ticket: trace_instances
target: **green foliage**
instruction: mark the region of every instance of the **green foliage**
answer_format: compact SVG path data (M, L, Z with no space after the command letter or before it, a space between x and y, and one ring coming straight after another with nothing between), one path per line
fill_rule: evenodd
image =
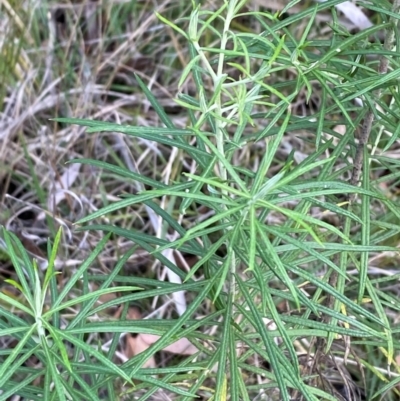
M397 250L386 241L397 234L399 213L396 200L390 199L378 186L386 179L370 180L374 168L382 163L389 172L387 180L398 176L396 160L375 149L388 150L397 139L399 54L372 40L380 30L392 28L393 20L351 35L338 25L332 25L332 41L308 37L318 12L329 8L336 18L335 0L314 5L281 21L278 14L244 11L245 1L230 0L213 12L195 4L189 17L172 22L159 15L160 20L185 39L190 60L183 71L177 103L187 115L187 127L177 127L140 77L135 78L164 127L143 127L80 119L58 118L58 122L87 126L87 133L115 132L151 141L177 151L176 164L189 159L195 168L182 170L179 181L161 182L124 167L89 159L73 161L103 168L124 179L139 182L141 191L110 204L77 222L85 230L99 230L128 239L182 279L183 285L148 279L145 284L112 287L129 255L124 255L97 291L89 292L87 270L107 241L106 236L59 294L56 289L54 263L59 237L49 253L49 266L44 277L30 261L18 239L5 231L4 238L20 282L10 282L21 292L23 301L0 293L0 299L10 307L0 310L2 335L13 335L19 346L9 351L0 371L1 400L16 392L29 399L98 400L104 388L110 401L120 396L110 383L121 377L123 392L143 391L140 400L149 399L159 387L175 394L178 400L188 400L200 395L213 400L252 400L263 395L278 400L349 400L321 374L323 385L313 385L312 370L306 375L299 355L302 349L314 353L313 341L327 340L328 348L342 339L352 338L362 350L380 349L382 364L394 365L394 351L400 344L388 314L400 312L398 299L384 293L368 273L370 255ZM90 322L90 317L110 306L182 291L194 294L192 302L177 319L154 321L112 321ZM95 220L134 205L144 205L164 222L161 234L144 233ZM163 369L143 369L142 364L160 350L184 336L198 346L199 354L178 360L167 375ZM111 361L121 332L130 331L162 335L158 342L120 366ZM360 182L351 182L357 146L357 131L371 109L376 121L364 150ZM86 344L83 335L104 331L114 334L113 346L105 353ZM194 256L197 261L187 274L164 254L170 249ZM262 35L231 29L238 16L257 20L264 28ZM317 96L319 109L300 119L292 109L303 94L308 102ZM379 381L367 381L368 400L394 387L397 379L385 386ZM367 377L383 376L366 358L351 359L365 370ZM258 157L240 166L237 155L245 148L253 148ZM97 298L112 291L129 293L95 308ZM380 74L376 68L379 57L390 57L391 72ZM80 297L67 300L68 292L81 279L85 284ZM61 311L80 305L76 317L61 324ZM22 366L32 354L44 364L39 370ZM210 210L210 217L202 221L186 220L186 216L199 216L201 207ZM307 20L303 35L297 37L287 28ZM201 316L199 309L210 300L215 308L209 316ZM30 324L10 312L13 307L31 317ZM378 2L370 7L385 15L392 15ZM379 203L383 215L373 214L369 205ZM32 382L38 377L44 377L42 393ZM299 152L290 144L307 145L307 154ZM283 142L293 148L282 156L281 147ZM209 327L217 327L213 335L204 334ZM346 126L345 134L337 131L335 126ZM18 384L12 376L25 377ZM86 383L82 376L93 378ZM330 296L334 304L326 304Z

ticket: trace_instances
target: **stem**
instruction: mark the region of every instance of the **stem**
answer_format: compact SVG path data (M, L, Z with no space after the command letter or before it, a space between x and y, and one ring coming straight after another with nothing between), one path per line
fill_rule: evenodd
M220 47L221 51L219 57L216 76L214 79L214 90L219 90L221 81L224 77L223 70L224 72L225 57L224 53L229 37L228 32L234 15L233 13L236 1L232 0L229 3L222 33ZM217 148L221 155L225 154L224 143L225 141L223 129L223 122L220 118L216 118L216 140ZM222 109L222 89L216 99L216 115L222 117L223 112ZM220 178L225 182L227 179L227 173L226 169L221 161L218 161ZM222 195L226 195L226 191L223 191Z
M367 146L375 117L374 108L376 108L377 102L376 100L373 103L373 108L369 109L365 117L362 128L361 134L354 159L354 165L350 181L351 185L358 186L360 183L360 179L362 171L364 152L365 147ZM384 49L388 51L392 51L394 47L395 31L398 25L398 19L391 16L389 21L393 24L386 31L384 45ZM378 71L379 74L386 74L389 68L389 60L388 56L381 56ZM316 346L316 356L317 366L319 356L323 354L324 349L326 345L326 339L318 339ZM336 289L338 281L338 272L332 271L328 281L329 285ZM328 293L324 305L330 309L335 309L336 299ZM351 211L352 205L356 197L356 193L348 195L348 210ZM392 9L392 13L398 13L400 9L400 0L395 0ZM381 99L382 89L380 88L374 92L374 99ZM323 316L322 321L328 324L332 319L328 316ZM335 264L339 266L340 254L335 254ZM346 227L346 218L343 218L341 223L342 227Z
M362 170L364 149L368 142L375 116L373 109L369 109L365 118L364 121L359 142L357 146L354 161L354 166L350 182L353 185L359 185ZM398 19L391 16L390 19L392 26L386 30L384 45L384 50L393 51L395 38L395 30L397 30L398 23ZM378 69L378 73L382 75L387 73L389 66L389 58L386 56L381 56ZM400 0L395 0L393 4L392 11L394 13L398 13L400 9ZM375 99L380 99L382 92L382 88L379 88L374 95ZM350 200L354 202L355 194L351 196ZM373 104L374 109L376 106L376 100Z

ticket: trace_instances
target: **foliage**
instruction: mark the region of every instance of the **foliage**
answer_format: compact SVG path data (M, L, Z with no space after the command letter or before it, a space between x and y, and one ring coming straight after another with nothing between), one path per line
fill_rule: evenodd
M163 156L173 154L174 179L156 180L139 171L97 160L79 159L71 161L98 167L137 184L138 193L128 194L79 220L80 230L99 230L131 241L136 245L123 255L108 277L102 277L100 289L90 292L88 268L108 240L106 235L60 293L53 267L60 235L49 249L49 265L43 278L27 255L17 237L4 231L4 238L20 282L10 281L21 293L24 300L0 293L1 300L9 306L1 310L1 333L18 339L17 347L2 354L8 356L0 369L1 400L16 393L30 399L90 400L113 399L140 393L140 400L150 399L160 389L173 393L177 399L188 400L199 396L215 400L295 399L302 400L359 400L364 375L386 381L382 366L397 369L394 350L400 346L390 315L399 313L399 299L381 289L386 278L373 279L369 271L371 258L396 249L399 213L396 200L388 196L383 187L398 179L397 160L388 153L398 139L398 54L392 41L381 44L378 35L384 28L390 34L397 22L397 15L379 1L364 5L380 13L386 22L352 35L339 24L334 6L338 0L316 4L285 19L280 13L254 12L244 7L246 1L230 0L214 11L195 3L190 16L171 21L159 14L158 18L184 40L188 62L182 72L176 102L187 117L187 125L178 127L140 76L135 78L161 123L154 128L83 119L57 118L58 123L85 126L88 134L111 132L157 143ZM191 304L172 319L92 321L97 314L118 303L127 306L133 301L168 295L184 291ZM183 283L172 284L158 279L122 278L120 270L136 247L144 249L157 265L171 270ZM112 362L120 334L127 331L161 335L160 340L122 365ZM188 338L199 350L197 354L175 360L169 368L142 369L143 362L180 338ZM147 233L105 222L105 218L121 210L131 211L144 204L149 219L161 220L161 230ZM330 41L310 37L317 14L329 9L333 16ZM396 378L387 384L367 379L365 392L371 400L390 390L389 397L395 397ZM97 332L114 334L108 352L86 345L85 336ZM262 35L234 27L237 20L256 21L263 27ZM171 249L176 255L195 256L195 262L185 273L171 256ZM303 99L319 106L300 117L295 105ZM110 292L128 293L95 307L98 297ZM32 354L43 364L39 369L22 366ZM81 281L82 295L66 300L69 290ZM368 360L370 352L379 353L383 365L377 368ZM389 58L389 70L385 73L377 68L380 58ZM343 363L347 358L356 370L364 372L352 377ZM296 24L306 24L303 34L295 36L289 28ZM79 310L71 320L62 316L73 306ZM240 153L251 148L252 156L241 163ZM12 312L13 308L31 317L28 322ZM42 376L43 393L33 382ZM371 133L366 131L365 120L373 122ZM202 305L211 305L209 313L201 314ZM113 287L113 283L124 280L128 285ZM378 203L379 214L370 207ZM370 179L383 169L380 178Z

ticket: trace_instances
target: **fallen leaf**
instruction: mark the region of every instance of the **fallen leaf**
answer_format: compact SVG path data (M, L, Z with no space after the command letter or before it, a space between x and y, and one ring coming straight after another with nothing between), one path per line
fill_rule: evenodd
M127 333L124 353L129 359L141 353L149 348L153 344L161 338L160 336L146 333L139 333L137 336ZM192 355L199 350L186 338L182 338L162 349L164 351L180 355ZM131 308L128 309L127 320L137 320L141 318L140 313L137 308ZM157 366L153 357L146 361L143 367L154 367Z
M183 355L192 355L199 350L186 338L182 338L163 349L163 351L171 352L171 353ZM150 334L139 334L138 337L140 337L142 341L148 345L148 347L157 341L161 337L156 335Z

